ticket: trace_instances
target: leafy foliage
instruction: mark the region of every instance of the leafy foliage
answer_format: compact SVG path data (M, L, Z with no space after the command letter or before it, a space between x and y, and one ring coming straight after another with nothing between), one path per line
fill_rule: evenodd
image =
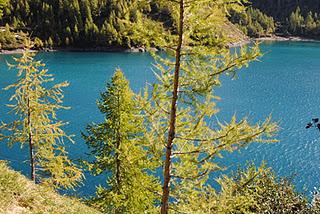
M269 16L273 17L274 20L279 23L278 26L277 33L281 35L301 36L309 38L319 38L320 32L320 19L318 15L320 9L319 5L319 0L306 0L302 1L284 0L253 0L252 3L253 8L259 9L263 13Z
M38 0L9 0L4 12L2 23L11 24L14 28L32 31L32 35L39 38L45 43L47 47L58 46L76 46L80 47L105 46L115 46L128 47L138 45L135 41L131 40L130 32L129 30L131 25L141 20L141 14L150 10L149 4L145 4L140 1L130 0L67 0L48 0L44 1Z
M147 150L150 145L144 136L146 129L144 128L143 121L134 99L134 94L129 87L129 83L125 78L122 72L118 68L112 78L111 83L108 83L105 92L101 93L101 97L97 105L101 113L104 114L104 121L98 124L92 124L87 127L88 134L83 136L91 151L94 160L89 163L89 168L94 175L104 174L108 175L107 186L98 186L95 197L91 203L96 207L107 213L142 213L145 211L152 212L156 198L156 192L160 190L156 178L152 176L151 171L154 165L151 161Z
M264 13L268 15L273 17L275 20L280 21L284 21L289 17L291 13L295 11L297 7L299 7L303 10L302 12L306 14L310 11L314 13L319 11L320 9L320 1L318 0L305 0L301 1L289 0L251 0L252 4L254 8L258 8L259 9Z
M38 37L46 48L72 46L72 47L97 48L104 50L104 48L127 48L140 46L144 46L148 43L146 39L145 34L151 38L154 31L161 32L163 27L171 31L176 31L172 15L166 6L161 5L158 1L132 0L57 0L48 0L44 1L36 0L9 0L5 9L3 18L0 22L1 25L9 24L13 29L26 31L34 37ZM136 32L138 27L144 30L140 37ZM157 47L156 40L152 44Z
M270 17L263 13L258 9L255 9L251 7L249 7L246 11L245 13L241 12L231 11L231 18L232 23L234 23L246 34L251 37L261 37L270 36L274 34L276 29L276 25L272 17Z
M289 180L284 178L278 179L275 175L271 168L267 168L265 164L258 168L253 165L249 165L246 170L241 169L232 177L222 176L224 177L218 180L218 181L221 186L221 191L218 195L218 199L216 203L216 209L218 213L236 213L242 210L242 213L311 213L309 204L306 196L297 192Z
M172 213L212 213L223 214L246 213L290 214L294 213L301 214L315 214L319 213L319 200L318 195L314 195L313 203L309 203L307 195L297 192L290 179L284 178L278 178L273 171L264 164L257 168L254 164L250 164L244 169L240 169L231 176L222 176L217 181L221 188L219 191L209 186L205 186L196 194L193 192L185 192L189 195L184 196L185 203L177 209L173 209Z
M288 22L288 31L290 34L304 36L317 38L320 34L320 18L319 18L317 13L314 13L310 12L306 15L303 15L300 8L298 6L297 8L290 16Z
M221 169L214 161L216 157L221 156L224 151L232 152L237 149L246 146L251 142L274 142L268 138L277 130L277 126L268 119L260 124L252 125L245 119L237 120L235 115L229 123L221 123L213 125L207 122L213 120L218 110L215 106L215 102L218 98L214 94L214 89L221 85L219 78L223 74L234 76L236 71L258 57L259 53L257 46L248 49L244 47L238 52L227 49L228 39L222 32L221 24L227 21L227 9L242 10L241 1L223 1L215 2L203 0L199 1L190 1L180 0L178 1L158 1L160 5L169 11L173 21L174 30L158 41L165 41L161 47L169 54L165 57L154 54L158 62L155 66L159 83L152 86L151 90L147 88L140 101L145 113L147 124L150 130L147 136L150 142L154 142L156 147L155 151L160 160L164 160L162 167L164 176L161 213L168 213L169 209L177 210L188 213L184 208L188 206L193 197L203 191L211 173ZM203 203L199 199L197 203Z
M42 183L54 188L74 188L82 178L82 172L71 162L63 145L65 139L72 142L71 137L65 134L62 128L66 123L57 119L56 111L62 109L68 109L62 105L63 93L62 89L70 84L66 82L56 84L50 87L47 85L54 81L53 76L47 70L42 62L34 60L34 54L26 50L20 58L14 58L16 64L8 65L17 71L18 81L6 87L5 90L14 90L14 93L10 99L10 104L8 105L17 116L17 120L3 126L2 128L10 133L5 138L10 146L16 143L20 143L22 147L28 146L30 155L31 179ZM31 45L28 42L27 46Z
M0 0L0 20L2 18L3 12L4 7L6 6L7 0Z
M0 49L4 49L7 50L23 48L24 46L25 40L27 39L27 35L21 31L16 33L11 30L9 25L7 24L5 27L1 28L0 29Z

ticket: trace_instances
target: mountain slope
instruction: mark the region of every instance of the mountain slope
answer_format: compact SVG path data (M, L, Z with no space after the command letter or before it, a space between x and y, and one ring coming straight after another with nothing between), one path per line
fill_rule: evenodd
M307 13L310 11L319 13L320 9L320 0L251 0L253 7L259 9L263 12L270 16L272 16L275 20L279 21L283 21L290 16L291 13L296 10L297 7L300 7L303 13Z

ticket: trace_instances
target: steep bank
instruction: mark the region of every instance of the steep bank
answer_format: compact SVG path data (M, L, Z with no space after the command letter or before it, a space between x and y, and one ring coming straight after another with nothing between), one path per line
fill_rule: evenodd
M4 214L9 213L22 213L26 214L31 213L48 213L71 214L75 213L80 214L98 214L101 213L87 206L82 204L79 200L60 195L42 186L34 184L25 177L19 173L9 169L4 161L0 161L0 213Z

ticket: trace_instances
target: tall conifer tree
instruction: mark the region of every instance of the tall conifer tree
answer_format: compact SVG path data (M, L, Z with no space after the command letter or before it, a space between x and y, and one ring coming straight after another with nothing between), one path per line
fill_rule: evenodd
M143 125L143 118L140 114L134 98L134 94L129 87L129 83L125 78L122 72L118 68L112 78L111 83L107 84L106 91L101 94L101 97L97 105L101 113L104 114L104 121L98 124L92 124L87 127L87 134L83 135L94 159L88 164L91 170L92 174L97 175L104 174L108 175L107 186L99 186L96 192L96 196L93 200L93 205L99 208L104 212L109 213L142 213L146 210L150 212L154 209L153 205L156 199L155 191L160 190L157 180L150 173L154 165L150 160L147 152L148 144L144 135L146 131Z
M5 88L5 90L14 90L15 92L10 99L10 104L8 105L17 116L17 120L1 127L6 133L9 131L9 135L3 136L7 140L9 146L18 143L23 147L27 146L29 151L30 171L30 176L33 181L42 183L54 188L74 188L82 179L82 171L76 167L68 157L64 145L64 141L72 142L71 137L64 132L62 128L68 123L58 120L56 111L69 108L62 106L63 93L62 89L70 84L66 82L55 84L50 87L48 85L52 84L54 80L53 76L45 68L45 64L40 61L34 60L34 54L30 52L30 49L26 49L20 58L14 58L15 64L8 66L17 71L18 81L15 83ZM30 42L27 42L26 47L31 47Z
M214 89L221 85L219 78L222 74L235 75L236 70L246 65L252 60L256 59L260 54L257 46L253 46L251 49L243 47L238 51L228 49L228 40L222 33L221 28L226 21L227 10L232 8L236 10L242 9L241 1L225 0L221 1L201 0L194 1L180 0L175 1L165 0L158 0L158 4L169 11L174 21L172 35L168 32L165 36L166 41L161 46L169 56L163 58L158 55L154 55L158 61L156 65L159 84L154 85L149 96L147 92L140 101L144 108L150 130L148 136L158 147L158 153L163 161L163 187L161 207L161 214L167 214L170 208L180 213L201 213L205 210L211 210L207 198L213 190L207 182L211 173L222 168L214 160L221 155L223 151L231 152L247 145L251 142L268 142L269 138L277 129L276 125L267 120L260 124L250 125L247 119L237 120L234 115L229 123L208 123L209 120L213 121L218 110L215 105L217 98L214 94Z

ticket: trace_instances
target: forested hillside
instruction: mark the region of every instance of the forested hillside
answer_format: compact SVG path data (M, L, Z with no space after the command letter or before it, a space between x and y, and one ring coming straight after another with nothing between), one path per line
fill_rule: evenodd
M319 13L320 11L320 0L251 0L252 4L254 7L259 9L263 12L270 16L272 16L275 20L279 21L283 21L287 19L291 14L291 13L295 11L297 7L300 7L303 13L306 14L310 11L314 13Z
M168 9L153 2L148 2L129 0L23 0L4 0L5 4L3 8L3 14L0 24L3 27L0 33L0 42L3 49L13 49L21 47L21 42L17 41L23 35L19 32L29 33L37 42L36 46L48 48L57 47L87 47L126 48L144 46L145 39L136 35L137 28L144 29L148 34L148 29L154 30L155 26L160 26L153 23L153 21L160 21L165 28L170 28L172 32L177 31L170 20L171 15ZM230 20L240 28L246 34L251 37L261 37L270 36L276 33L281 35L300 36L316 38L320 35L320 20L318 13L320 10L320 0L313 1L309 0L304 1L288 0L252 0L252 7L248 7L247 12L231 11L231 15ZM12 36L12 32L16 32L16 36Z
M254 37L269 36L275 33L282 36L302 36L302 37L318 39L320 35L320 19L319 15L320 9L320 0L252 0L250 6L245 14L234 14L231 18L232 22L238 24L249 36Z
M15 49L21 47L21 42L17 41L23 37L20 32L27 32L35 39L36 47L40 48L65 47L90 48L100 48L100 50L136 47L144 47L148 36L152 40L153 36L147 35L156 32L161 32L162 28L165 28L174 34L177 30L173 24L172 15L166 6L161 6L153 1L115 0L48 0L44 1L38 0L6 0L3 12L3 16L0 22L2 29L0 32L0 41L3 49ZM243 36L239 34L233 25L226 23L228 27L222 27L233 40ZM156 46L155 42L151 41L152 46ZM17 35L12 35L13 31Z
M143 18L142 14L152 15L152 10L156 10L155 6L148 4L141 4L137 1L115 0L82 0L48 0L44 1L40 0L8 0L3 12L3 17L1 23L2 27L8 24L16 31L22 30L27 31L33 36L41 39L45 47L60 46L89 46L93 45L100 46L116 46L129 47L133 45L141 45L141 40L135 39L132 35L133 28L133 23L142 22ZM143 25L148 25L144 20Z

